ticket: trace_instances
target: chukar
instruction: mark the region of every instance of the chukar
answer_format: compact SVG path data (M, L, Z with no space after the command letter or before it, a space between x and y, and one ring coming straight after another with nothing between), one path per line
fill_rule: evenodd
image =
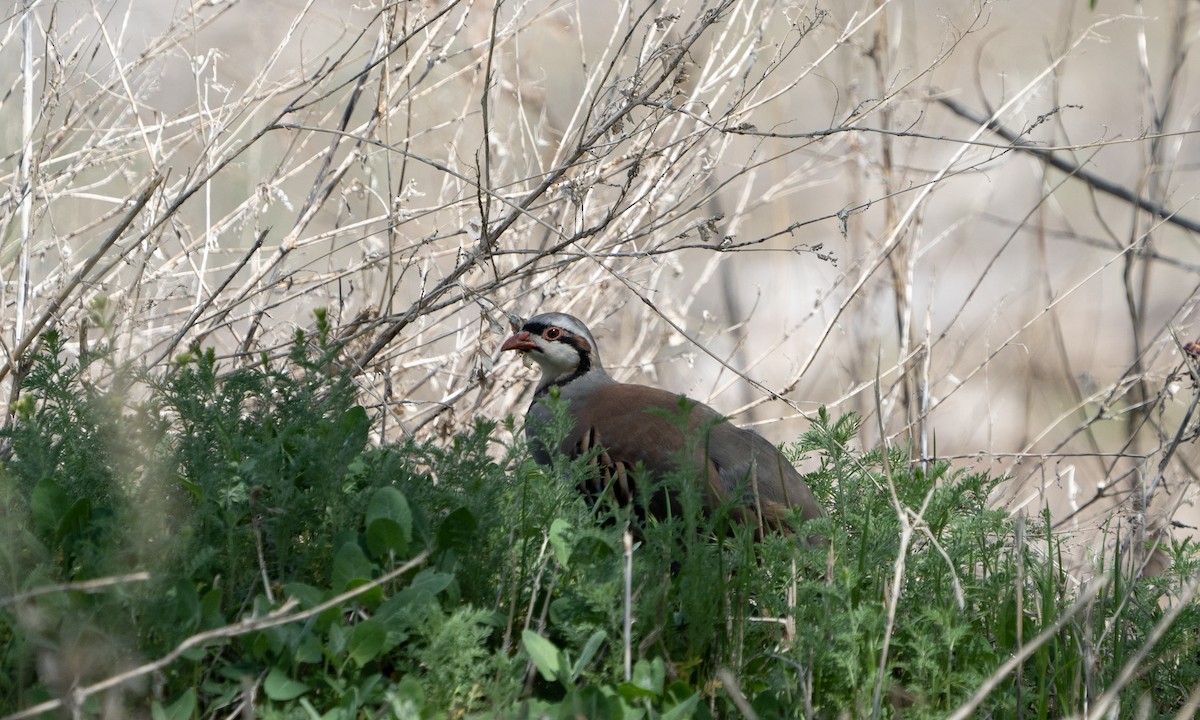
M599 476L588 490L592 493L610 486L618 501L629 504L636 496L634 470L640 465L659 480L676 467L686 448L695 447L692 461L706 512L728 502L739 519L754 523L757 529L787 530L785 512L796 507L805 521L825 515L803 478L776 447L757 433L734 426L708 406L661 389L615 381L603 368L597 344L587 327L575 317L559 312L535 315L500 348L519 352L540 365L542 375L526 417L526 432L538 462L549 465L550 455L539 444L536 433L552 417L544 402L555 387L567 405L575 425L562 443L561 452L573 457L599 446ZM651 500L650 513L660 516L672 500L659 496ZM680 421L686 411L689 437L685 437Z

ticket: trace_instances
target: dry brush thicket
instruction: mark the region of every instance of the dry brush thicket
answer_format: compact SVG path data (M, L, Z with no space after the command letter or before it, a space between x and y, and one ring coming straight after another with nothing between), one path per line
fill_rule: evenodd
M90 347L109 342L122 358L162 366L195 341L217 348L227 367L282 353L297 328L311 328L313 308L329 308L382 438L455 432L480 415L498 419L523 408L531 373L497 351L513 317L550 309L575 313L597 329L613 372L691 393L779 441L794 439L817 406L867 415L865 442L909 440L922 455L954 456L1015 478L1005 502L1034 513L1049 502L1066 530L1096 528L1119 500L1133 526L1153 533L1186 516L1195 474L1195 370L1183 349L1196 336L1198 143L1192 135L1200 93L1194 52L1200 6L1186 2L857 2L470 2L66 2L25 0L10 8L0 45L3 64L2 375L8 405L15 373L43 330L54 326Z

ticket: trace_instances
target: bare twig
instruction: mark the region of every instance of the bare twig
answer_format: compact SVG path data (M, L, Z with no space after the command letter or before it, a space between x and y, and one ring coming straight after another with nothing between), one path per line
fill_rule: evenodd
M96 694L119 686L132 680L164 669L190 649L215 641L236 637L260 630L300 621L316 616L330 609L339 607L346 602L373 589L389 583L424 563L430 552L425 550L400 566L376 579L338 595L309 609L298 612L291 612L300 602L295 598L290 598L281 606L264 617L249 619L192 635L177 645L171 652L156 660L90 685L74 689L69 699L71 705L78 708L85 699ZM32 717L63 707L67 700L55 699L24 709L0 719L9 720Z
M115 576L43 586L7 597L0 598L0 607L17 604L41 595L65 592L95 592L117 585L147 581L151 578L148 572L142 571Z

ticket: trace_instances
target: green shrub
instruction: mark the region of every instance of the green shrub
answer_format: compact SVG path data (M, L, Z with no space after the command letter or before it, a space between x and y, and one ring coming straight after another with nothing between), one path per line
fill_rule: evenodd
M627 507L585 497L575 489L593 472L589 458L556 458L549 469L532 462L523 443L499 444L497 424L485 422L450 440L371 446L371 425L320 316L314 337L298 335L287 358L225 370L210 351L192 349L161 375L126 371L102 353L70 360L62 339L51 332L24 375L15 420L2 432L8 453L0 474L0 714L59 699L71 686L84 688L83 716L102 715L104 703L158 718L226 717L251 698L262 717L728 717L750 707L760 717L869 717L879 702L881 716L942 717L968 700L1002 663L1063 615L1078 594L1058 563L1062 543L1043 518L1027 522L1019 544L1013 519L987 502L999 479L914 460L906 449L855 451L856 418L819 415L793 451L820 463L807 479L830 514L794 535L769 535L759 541L727 512L703 513L685 473L642 483L643 496L666 486L679 498L669 517L644 519ZM1132 582L1120 557L1101 558L1102 592L985 697L979 715L1055 717L1080 711L1119 676L1198 568L1194 545L1182 543L1169 576ZM1122 715L1147 698L1152 715L1172 715L1197 683L1196 606L1190 602L1146 654L1122 695ZM89 685L162 657L164 662L116 690L91 692ZM567 432L568 416L559 405L545 445ZM915 530L903 555L897 501ZM282 608L300 620L263 622Z

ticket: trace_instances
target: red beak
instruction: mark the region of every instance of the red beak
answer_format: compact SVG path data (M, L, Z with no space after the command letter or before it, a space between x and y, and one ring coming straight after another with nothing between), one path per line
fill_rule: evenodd
M513 350L524 351L536 349L538 345L530 340L531 333L523 330L510 337L502 344L501 349L503 351Z

